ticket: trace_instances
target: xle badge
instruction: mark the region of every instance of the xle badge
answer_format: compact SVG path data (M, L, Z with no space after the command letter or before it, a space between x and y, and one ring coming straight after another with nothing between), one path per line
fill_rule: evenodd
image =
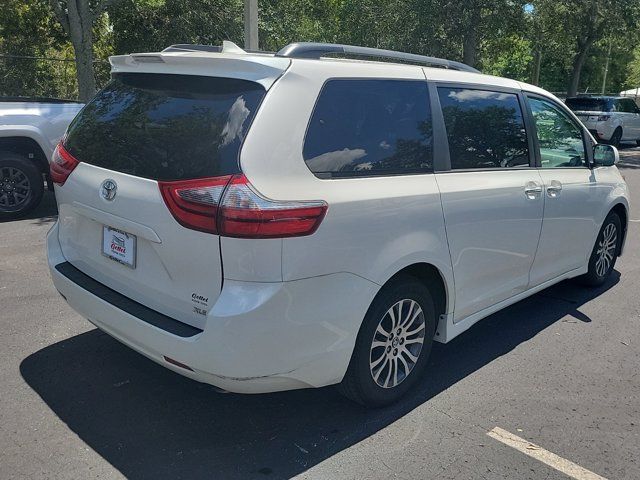
M206 316L207 314L208 301L208 297L196 293L192 293L191 299L193 304L195 305L193 308L193 312L199 315Z

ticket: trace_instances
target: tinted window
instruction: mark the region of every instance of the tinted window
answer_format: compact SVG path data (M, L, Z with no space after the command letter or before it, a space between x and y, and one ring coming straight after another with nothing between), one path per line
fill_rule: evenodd
M439 87L438 91L448 137L451 165L451 169L496 168L505 168L529 165L527 137L522 114L517 95L509 93L470 89Z
M594 98L584 97L579 97L575 98L568 98L565 102L568 107L574 111L588 111L607 112L612 111L612 102L605 99Z
M117 75L81 112L70 126L65 146L79 161L141 177L162 180L198 178L238 172L238 152L252 119L265 92L259 84L243 80L211 77L135 73Z
M380 80L332 80L327 82L323 88L310 121L302 154L308 166L318 177L341 177L422 173L432 171L432 129L427 84L422 81Z
M585 151L581 128L562 110L548 101L531 97L528 99L535 122L541 159L541 168L572 167L586 166Z
M618 100L618 111L626 113L637 113L637 107L634 101L630 99L620 99L622 100Z

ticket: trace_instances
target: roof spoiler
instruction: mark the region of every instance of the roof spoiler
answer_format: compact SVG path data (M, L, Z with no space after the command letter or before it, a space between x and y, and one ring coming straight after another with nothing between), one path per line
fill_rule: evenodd
M271 55L247 55L247 52L231 42L224 41L222 46L188 45L174 45L160 52L152 53L138 53L110 57L111 69L111 74L126 73L142 73L179 74L235 78L258 82L268 89L289 66L292 60ZM211 52L222 54L220 55L206 55Z

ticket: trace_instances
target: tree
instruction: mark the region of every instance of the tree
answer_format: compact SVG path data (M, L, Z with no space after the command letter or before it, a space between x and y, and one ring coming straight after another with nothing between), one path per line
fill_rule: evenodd
M336 42L391 49L463 61L485 72L533 82L553 91L598 91L603 83L604 60L612 44L607 90L621 90L640 37L640 0L259 0L260 48L274 51L291 42L300 41ZM161 50L172 43L202 43L219 45L223 39L243 44L243 0L0 0L0 93L7 95L44 95L73 97L77 95L86 100L109 79L108 55ZM629 73L639 72L638 56Z
M633 52L633 60L629 63L627 71L627 76L625 81L624 86L629 89L636 88L640 87L640 47L636 47Z
M411 30L410 45L420 45L424 53L462 61L470 66L483 67L482 51L484 43L504 37L508 37L524 30L524 10L525 0L410 0L411 8L413 15L409 16L415 25Z
M571 5L578 8L575 13L579 20L574 32L574 36L576 44L576 50L572 62L572 70L570 83L567 92L568 96L572 96L576 95L579 85L580 77L589 50L603 33L608 23L600 1L593 1L587 2L579 2L578 5Z
M223 40L231 40L242 46L243 30L242 14L243 10L242 0L120 0L107 10L113 29L113 47L116 54L150 51L159 51L172 44L183 43L194 43L220 45Z
M64 48L64 36L60 27L51 17L47 0L5 0L0 11L0 51L3 55L0 59L0 95L19 96L57 96L61 92L57 92L55 79L56 73L65 68L67 62L53 62L44 60L45 57L52 56L62 57L57 53Z
M96 85L94 67L94 36L93 31L94 25L108 6L118 0L99 0L93 3L86 0L49 0L56 17L71 41L75 54L76 73L80 100L87 101L96 93Z
M538 0L533 2L535 13L545 19L541 22L549 27L555 24L554 37L571 48L570 76L567 93L571 97L576 94L580 86L581 75L590 53L595 44L605 36L630 39L637 36L638 18L640 14L640 0Z
M511 78L521 81L528 81L530 76L530 68L533 58L531 41L521 36L515 35L489 38L482 46L482 55L483 73Z

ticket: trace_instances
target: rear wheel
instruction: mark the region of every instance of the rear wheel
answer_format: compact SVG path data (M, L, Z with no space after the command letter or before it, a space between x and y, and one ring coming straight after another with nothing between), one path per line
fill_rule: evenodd
M353 354L345 377L339 388L344 395L361 404L371 407L379 407L395 402L418 381L425 369L432 345L435 328L435 310L433 300L427 288L413 276L403 275L398 277L384 287L375 298L366 315L358 335Z
M622 137L622 129L619 127L617 127L612 135L612 136L609 142L612 146L619 147Z
M616 262L619 244L622 231L620 217L615 213L611 211L604 221L593 248L589 261L588 272L580 278L583 284L590 286L600 286L607 280L614 268Z
M43 195L44 187L42 175L38 169L29 159L14 153L0 153L0 219L14 218L26 214L38 205Z

